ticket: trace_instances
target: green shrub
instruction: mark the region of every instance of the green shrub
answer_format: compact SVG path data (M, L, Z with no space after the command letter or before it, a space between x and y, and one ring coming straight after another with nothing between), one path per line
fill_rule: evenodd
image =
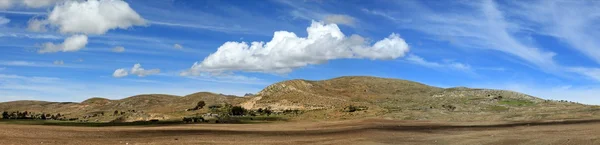
M237 116L241 116L246 114L247 110L244 108L240 106L233 106L230 111L230 115Z
M346 112L354 112L359 111L368 110L368 107L364 106L358 106L348 105L350 106L346 106L343 111Z

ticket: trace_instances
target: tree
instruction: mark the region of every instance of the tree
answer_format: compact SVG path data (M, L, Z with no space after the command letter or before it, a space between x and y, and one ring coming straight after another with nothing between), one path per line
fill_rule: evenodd
M40 119L44 120L48 119L46 117L46 114L42 113L41 118Z
M117 110L115 110L113 114L115 116L119 114L119 111Z
M240 106L235 106L231 108L230 114L236 116L238 116L245 115L246 111L247 110Z
M8 112L4 111L2 114L2 118L5 119L9 119L10 117Z
M272 113L272 111L270 107L266 108L262 111L266 114L267 114L267 116L271 115Z
M196 109L201 109L206 105L205 101L199 101L197 104Z

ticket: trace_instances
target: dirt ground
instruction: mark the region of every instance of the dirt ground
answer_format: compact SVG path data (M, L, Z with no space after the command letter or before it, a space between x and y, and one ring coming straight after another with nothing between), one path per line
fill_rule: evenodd
M132 127L75 127L28 125L0 124L0 144L4 145L19 144L85 144L89 145L104 144L144 145L167 144L283 144L287 145L300 144L372 144L376 145L383 144L410 144L419 145L423 144L458 145L493 145L516 144L535 145L539 144L572 145L600 144L600 121L596 120L562 122L512 123L488 123L484 124L462 123L443 123L408 121L374 120L356 120L354 121L324 122L296 122L261 124L203 124L142 127L138 126Z

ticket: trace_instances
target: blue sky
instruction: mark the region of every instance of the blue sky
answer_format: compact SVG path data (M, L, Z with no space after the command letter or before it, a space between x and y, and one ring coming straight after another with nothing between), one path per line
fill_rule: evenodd
M0 101L24 100L81 101L91 97L117 99L139 94L153 93L183 95L204 91L240 95L257 92L271 83L292 79L320 80L349 75L374 76L411 80L439 87L465 86L470 87L514 90L547 99L575 101L588 104L600 104L600 98L594 94L600 94L600 28L596 25L600 20L600 3L593 1L493 1L489 0L475 1L332 1L310 0L284 1L276 0L254 1L130 0L91 0L87 1L55 0L42 1L24 0L0 0Z

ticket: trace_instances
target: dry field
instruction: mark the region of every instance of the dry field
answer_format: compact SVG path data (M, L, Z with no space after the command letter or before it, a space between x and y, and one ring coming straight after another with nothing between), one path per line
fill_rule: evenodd
M522 144L530 145L543 144L569 145L600 144L600 121L595 120L587 121L575 121L555 123L494 123L490 122L485 124L459 123L444 123L409 121L371 120L357 120L353 121L301 122L272 123L268 124L206 124L155 126L99 127L75 127L30 125L0 124L0 144L112 144L127 144L131 145L140 144L284 144L288 145L297 144L411 144L419 145L424 144L438 144L442 145L453 144L460 145L465 144L469 145Z

